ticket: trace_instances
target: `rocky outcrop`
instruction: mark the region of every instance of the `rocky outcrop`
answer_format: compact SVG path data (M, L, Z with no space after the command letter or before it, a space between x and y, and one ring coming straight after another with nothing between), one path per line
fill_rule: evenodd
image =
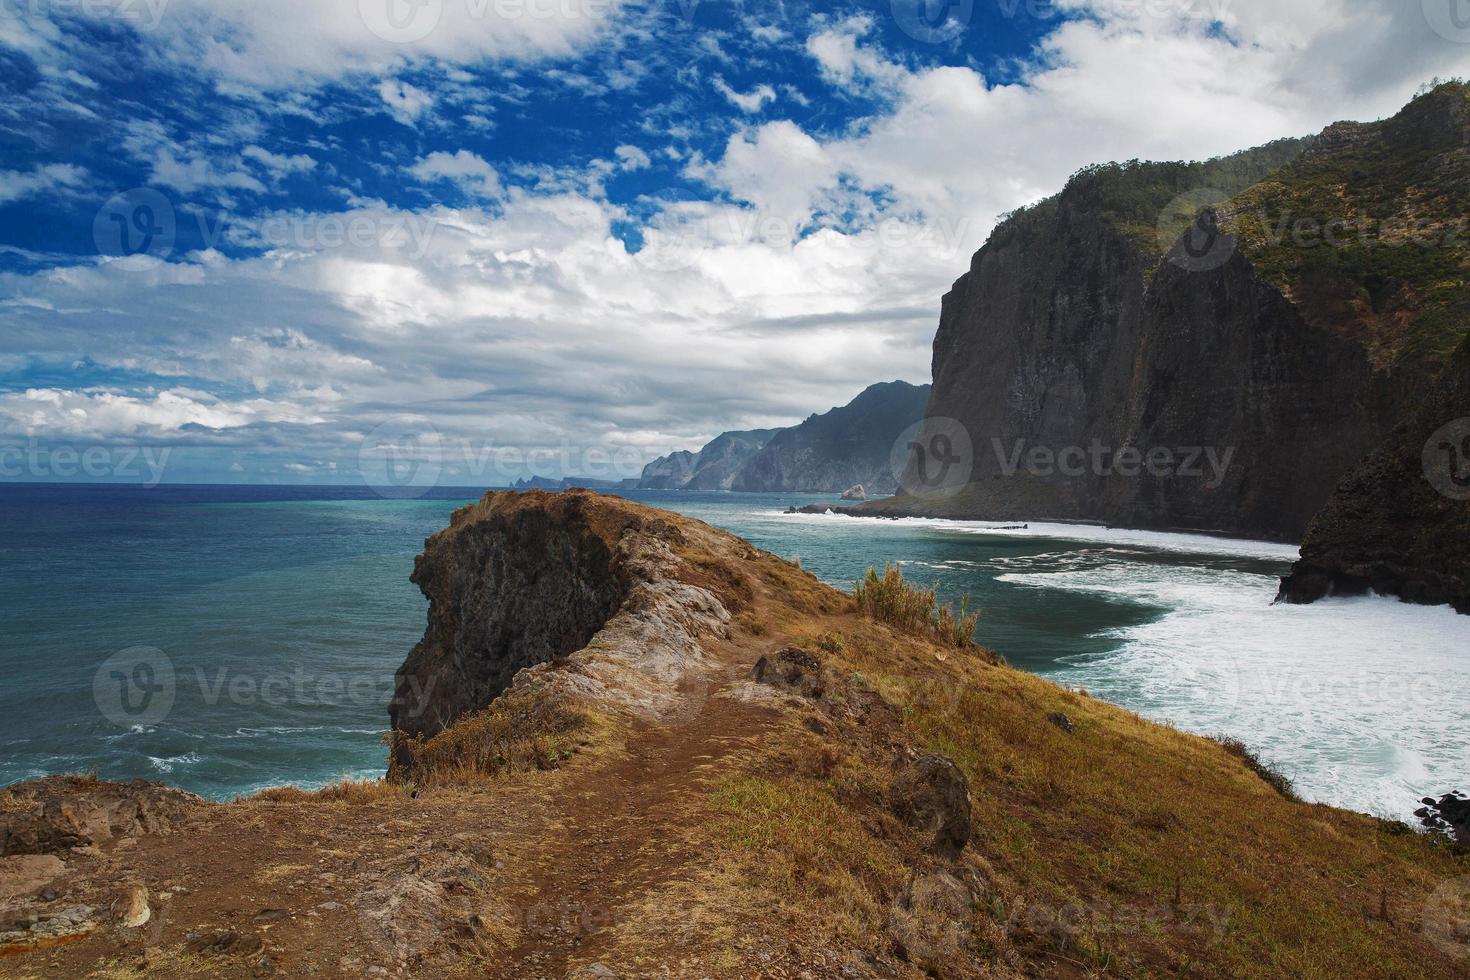
M1437 283L1463 281L1464 249L1426 248L1383 239L1391 233L1375 227L1367 244L1323 241L1323 226L1339 220L1423 218L1442 223L1462 219L1470 169L1463 89L1452 86L1418 101L1387 123L1335 127L1312 143L1281 143L1203 164L1129 164L1092 168L1075 177L1058 196L1003 221L944 299L934 350L934 391L918 446L930 450L928 429L938 429L966 476L931 490L925 468L939 452L909 461L901 498L869 505L866 512L985 519L1090 520L1135 527L1218 531L1279 540L1297 541L1347 471L1382 441L1444 364L1444 339L1463 329L1450 314L1467 292L1438 289Z
M1448 604L1470 615L1470 344L1468 340L1432 391L1379 449L1346 477L1308 529L1299 560L1281 585L1280 600L1303 604L1331 595L1384 594L1423 604Z
M845 491L842 495L842 500L855 501L865 501L868 496L864 485L858 484Z
M897 381L871 386L845 406L811 417L797 426L780 432L737 473L730 488L737 491L840 493L860 483L872 494L891 494L897 489L898 475L892 461L895 442L922 418L931 389Z
M688 534L648 509L584 491L570 490L560 494L490 492L478 503L455 512L449 528L429 539L411 577L430 601L427 630L399 670L390 715L395 734L412 738L437 736L461 716L483 709L510 687L556 687L562 700L590 699L654 717L669 704L685 671L702 661L702 640L724 635L731 613L711 591L689 582L675 550Z
M0 856L54 854L71 848L103 844L118 839L165 833L207 804L196 795L148 782L108 783L84 777L58 776L10 786L0 801Z

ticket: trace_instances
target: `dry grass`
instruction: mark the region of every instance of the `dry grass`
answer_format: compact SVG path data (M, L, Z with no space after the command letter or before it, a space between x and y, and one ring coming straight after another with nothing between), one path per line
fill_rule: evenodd
M242 802L255 801L279 803L334 803L357 804L386 802L403 799L408 791L402 784L391 782L385 779L373 780L355 780L347 779L314 790L293 786L274 787L241 798Z
M1264 762L1241 740L1227 737L1219 737L1214 740L1230 754L1240 759L1248 768L1279 793L1283 798L1293 802L1302 802L1301 798L1296 794L1292 780L1274 767Z
M587 744L606 722L598 716L571 707L557 699L539 696L537 690L513 690L504 694L484 710L460 718L451 728L431 738L406 738L400 733L390 736L390 747L394 760L389 776L394 782L411 781L416 787L463 786L488 781L507 773L556 769ZM399 762L402 754L410 760L406 767Z
M854 596L861 612L870 618L912 632L931 633L946 645L960 648L972 646L979 614L968 612L969 596L963 597L958 610L949 605L939 606L937 598L937 583L928 589L908 583L898 563L888 562L881 577L874 567L870 567L865 577L855 584Z
M1470 976L1466 963L1450 960L1420 933L1427 900L1445 882L1470 873L1470 858L1429 838L1367 816L1295 801L1265 765L1253 764L1235 748L1167 728L1031 675L973 657L935 660L938 644L899 641L885 625L863 618L834 631L832 622L814 622L792 641L823 652L829 671L860 676L897 708L905 731L923 747L953 757L970 778L974 800L973 837L966 858L984 867L990 887L973 925L998 972L1021 961L1111 975L1268 976ZM864 784L881 778L881 761L844 754L835 765L812 766L819 749L794 742L770 750L788 763L783 775L758 770L722 786L715 799L725 824L717 850L745 870L747 892L767 894L796 921L830 921L840 934L888 935L894 924L888 911L900 880L893 863L919 860L892 834ZM1046 721L1051 711L1064 711L1076 725L1070 734Z

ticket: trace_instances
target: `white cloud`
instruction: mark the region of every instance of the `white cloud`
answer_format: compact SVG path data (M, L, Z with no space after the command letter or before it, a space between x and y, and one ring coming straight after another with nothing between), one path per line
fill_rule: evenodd
M28 172L0 170L0 204L8 203L32 196L65 189L74 189L83 185L88 177L88 171L82 167L66 164L50 164L38 167Z
M378 92L393 118L404 125L413 126L424 113L433 106L435 99L433 95L407 82L396 79L383 79L378 86Z
M714 87L725 96L727 100L747 114L759 112L766 103L775 101L776 93L769 84L760 84L748 93L740 93L727 84L721 77L716 76L713 80Z
M634 171L647 168L651 165L651 160L648 154L637 146L629 145L621 145L615 148L614 154L618 161L619 169L625 171Z
M461 150L454 154L438 151L420 160L408 172L423 183L445 178L460 185L466 192L485 199L495 200L503 196L504 192L497 170L481 157L467 150Z
M242 151L242 156L254 160L262 166L276 179L291 175L309 173L317 167L317 161L309 155L303 154L287 155L277 154L252 144Z

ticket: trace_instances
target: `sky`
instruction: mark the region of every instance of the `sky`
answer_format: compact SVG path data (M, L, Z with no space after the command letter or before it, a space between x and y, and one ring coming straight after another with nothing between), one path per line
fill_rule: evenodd
M398 485L405 460L416 483L493 486L531 475L629 478L654 456L699 445L722 430L794 424L886 379L927 383L941 297L1003 213L1056 192L1079 167L1115 159L1200 159L1395 111L1432 78L1470 75L1470 25L1461 0L914 0L835 4L645 0L0 0L0 479Z

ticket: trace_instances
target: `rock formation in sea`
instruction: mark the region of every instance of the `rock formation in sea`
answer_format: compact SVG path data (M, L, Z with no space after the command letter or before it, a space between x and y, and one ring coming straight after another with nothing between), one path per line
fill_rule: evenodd
M456 512L413 569L430 603L424 637L405 661L392 711L391 776L308 789L280 787L222 804L150 784L111 784L89 777L53 778L0 789L0 971L19 976L625 977L1008 978L1078 974L1084 961L1123 975L1459 976L1469 950L1462 929L1463 861L1443 840L1365 815L1300 802L1280 792L1221 744L1176 731L1008 666L987 651L918 617L897 589L865 607L789 562L701 522L613 497L575 490L494 494ZM1434 803L1434 826L1464 824L1458 796ZM1299 887L1304 882L1371 882L1365 887Z
M1198 164L1126 163L1089 168L1074 177L1060 194L1003 220L944 300L934 351L934 389L926 416L954 422L968 437L970 479L939 494L927 494L911 461L904 498L870 505L869 511L994 519L1075 519L1157 529L1204 529L1279 540L1297 541L1347 471L1381 443L1440 372L1470 322L1465 216L1470 210L1470 129L1465 86L1451 83L1424 94L1386 122L1337 124L1311 140L1286 141Z

